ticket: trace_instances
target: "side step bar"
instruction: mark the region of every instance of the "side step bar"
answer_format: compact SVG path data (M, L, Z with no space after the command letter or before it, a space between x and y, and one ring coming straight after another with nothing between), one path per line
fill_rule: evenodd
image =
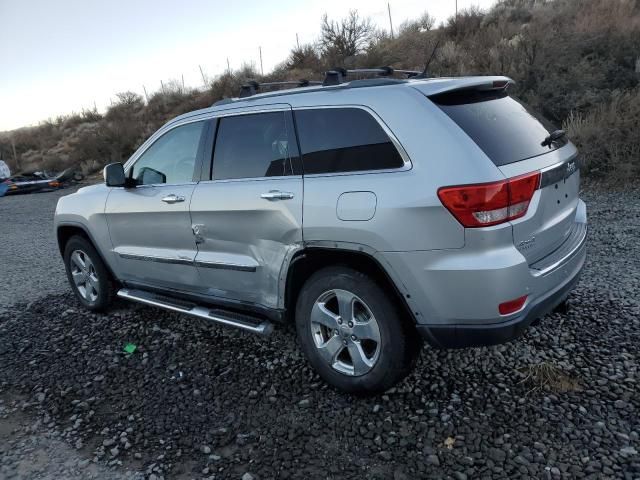
M191 303L146 291L123 288L117 292L117 296L128 300L204 319L216 323L241 329L250 332L265 336L270 334L273 330L273 324L258 318L233 312L199 306Z

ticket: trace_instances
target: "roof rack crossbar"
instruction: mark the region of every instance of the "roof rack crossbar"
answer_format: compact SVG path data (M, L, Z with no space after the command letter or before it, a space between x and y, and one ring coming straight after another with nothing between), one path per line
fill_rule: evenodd
M421 74L422 72L413 70L395 69L389 66L383 66L385 67L373 68L351 69L347 70L342 68L335 68L326 72L325 75L325 79L323 83L324 86L333 85L337 85L344 82L347 76L354 74L375 74L381 76L391 76L395 74L401 74L405 75L409 78L415 77Z
M422 78L424 72L411 70L397 69L387 66L377 68L347 69L339 67L334 68L326 72L324 81L312 81L304 79L285 81L266 82L260 83L255 80L248 80L241 87L239 98L246 98L255 95L264 89L273 87L286 86L300 87L319 86L319 85L326 86L338 85L344 83L349 75L359 74L368 75L372 74L381 77L389 77L395 74L406 75L407 78ZM225 99L215 102L213 106L222 105L231 102L231 99Z
M241 86L241 91L239 95L240 98L249 97L256 94L260 89L281 86L307 87L313 85L320 85L323 83L319 81L312 81L305 79L301 79L299 80L286 81L266 82L260 83L254 80L248 80L245 84Z

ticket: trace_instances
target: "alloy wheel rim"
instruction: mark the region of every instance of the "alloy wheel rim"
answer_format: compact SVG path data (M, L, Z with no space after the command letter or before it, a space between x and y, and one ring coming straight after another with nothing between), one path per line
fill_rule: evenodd
M97 300L99 293L99 282L95 266L88 255L83 250L76 250L72 252L70 259L70 267L72 279L77 290L81 297L88 301L93 303Z
M349 376L361 376L367 374L375 365L380 355L381 343L379 326L375 317L364 301L351 292L341 289L331 289L321 294L314 303L310 317L310 325L313 340L321 358L336 371Z

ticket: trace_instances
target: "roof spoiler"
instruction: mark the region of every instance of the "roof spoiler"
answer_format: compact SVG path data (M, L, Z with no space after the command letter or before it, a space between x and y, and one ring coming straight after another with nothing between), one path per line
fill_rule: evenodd
M421 84L417 84L413 87L430 97L431 96L447 93L451 93L459 91L495 91L504 90L515 83L512 79L504 76L478 76L474 77L450 78L443 77L430 79L429 83Z

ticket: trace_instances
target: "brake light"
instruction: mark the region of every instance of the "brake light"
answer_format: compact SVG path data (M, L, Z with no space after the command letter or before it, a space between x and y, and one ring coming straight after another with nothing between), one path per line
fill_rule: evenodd
M519 218L525 215L531 200L540 183L540 172L534 172L502 181L480 184L445 187L438 189L438 197L444 205L464 227L473 228L491 226Z
M528 296L525 295L516 299L501 303L498 308L500 315L506 315L517 312L517 311L521 310L525 303Z

